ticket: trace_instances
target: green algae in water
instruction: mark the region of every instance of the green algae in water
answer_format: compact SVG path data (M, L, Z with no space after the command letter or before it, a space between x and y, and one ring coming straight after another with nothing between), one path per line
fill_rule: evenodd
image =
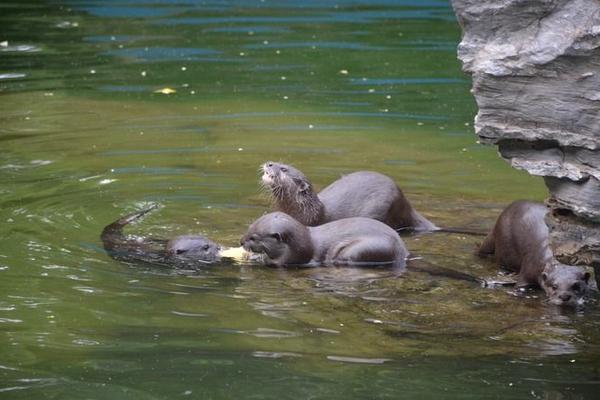
M503 206L516 198L543 199L546 192L541 181L509 167L491 147L478 146L471 125L476 108L454 52L461 34L447 2L306 2L302 4L234 2L210 4L156 2L152 4L110 2L8 3L1 5L0 54L0 142L0 222L0 344L0 390L13 398L427 398L594 398L599 379L598 312L594 301L582 313L544 306L542 293L533 291L523 298L506 289L483 289L474 284L410 271L400 276L384 270L323 268L286 270L218 265L194 272L119 263L104 254L98 237L102 228L118 216L157 202L163 207L127 230L133 234L167 237L199 232L227 245L236 245L247 224L270 208L267 197L259 191L257 167L267 160L293 162L320 189L346 172L362 169L378 170L395 178L419 211L440 225L488 230ZM486 278L496 277L496 266L472 255L480 238L442 234L403 237L411 251L428 263ZM163 87L177 90L170 96L154 92Z

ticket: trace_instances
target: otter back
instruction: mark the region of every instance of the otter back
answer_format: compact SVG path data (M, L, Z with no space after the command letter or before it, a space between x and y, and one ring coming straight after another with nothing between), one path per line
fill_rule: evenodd
M546 293L550 303L560 305L575 305L580 303L586 291L590 275L583 268L560 264L555 260L549 245L549 232L544 220L547 209L543 204L526 201L514 201L499 216L494 227L481 245L478 252L480 256L493 255L498 263L505 268L517 273L517 286L535 286L542 287Z
M349 218L331 222L317 227L307 227L292 217L282 212L274 212L261 217L251 225L240 242L246 250L266 255L266 263L280 266L301 264L324 265L335 265L388 264L398 267L404 267L408 252L402 241L395 231L381 222L366 218Z
M262 181L263 185L269 189L273 197L275 208L292 216L300 222L310 227L345 218L358 217L371 218L382 222L395 229L406 228L423 231L438 229L435 225L425 218L415 210L392 179L380 173L369 171L361 171L352 173L342 177L328 186L316 195L310 182L302 172L291 166L279 163L267 162L262 167L263 172Z

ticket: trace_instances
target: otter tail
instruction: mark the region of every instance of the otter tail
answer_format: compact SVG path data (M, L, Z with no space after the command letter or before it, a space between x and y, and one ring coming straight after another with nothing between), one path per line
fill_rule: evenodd
M431 229L416 229L412 227L405 227L394 229L399 233L409 232L413 232L417 234L426 234L438 232L445 233L450 233L470 235L477 236L485 236L489 233L486 231L481 231L473 229L459 228L453 228L439 227L435 226Z
M126 240L123 234L123 228L127 225L137 220L158 207L157 205L153 205L148 208L138 212L133 213L118 219L104 228L100 236L105 249L109 251L118 249L120 245L124 244Z
M431 264L418 257L408 259L407 269L422 272L424 272L433 276L440 276L452 279L465 281L477 284L482 287L488 287L489 285L486 280L472 275L455 270Z
M441 227L437 229L433 232L452 233L469 235L480 236L486 236L488 233L488 231L481 231L473 229L457 228L453 228Z

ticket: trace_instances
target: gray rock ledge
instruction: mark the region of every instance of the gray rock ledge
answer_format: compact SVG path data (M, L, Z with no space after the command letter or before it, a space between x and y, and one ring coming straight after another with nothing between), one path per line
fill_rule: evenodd
M464 37L458 47L458 57L463 63L463 70L472 75L474 95L479 108L475 121L475 130L482 143L497 145L501 156L515 167L543 177L550 194L547 203L552 210L546 221L550 228L554 253L561 261L573 264L600 265L600 0L451 0Z

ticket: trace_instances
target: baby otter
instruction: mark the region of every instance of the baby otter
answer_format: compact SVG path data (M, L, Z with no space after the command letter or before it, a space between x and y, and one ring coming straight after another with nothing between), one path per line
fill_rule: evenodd
M311 183L303 173L294 167L284 164L269 161L262 165L262 184L270 190L275 203L276 210L287 213L301 223L308 226L315 226L340 219L354 217L366 217L380 221L395 229L406 228L411 228L418 231L428 231L440 229L415 210L392 179L380 173L368 171L355 172L342 177L325 188L316 195Z
M517 273L517 286L521 287L530 286L539 286L545 291L548 297L548 302L555 305L565 305L574 306L581 303L587 290L590 274L580 267L561 264L554 257L549 245L549 232L544 220L547 210L543 204L526 201L514 201L499 216L493 229L481 245L478 252L480 256L494 255L497 262L506 268Z
M275 212L263 216L253 223L241 240L241 245L248 251L263 254L265 263L277 266L306 264L313 265L334 265L387 264L397 267L404 267L408 252L398 234L388 226L376 220L358 217L338 220L315 227L307 227L292 217L282 212Z

